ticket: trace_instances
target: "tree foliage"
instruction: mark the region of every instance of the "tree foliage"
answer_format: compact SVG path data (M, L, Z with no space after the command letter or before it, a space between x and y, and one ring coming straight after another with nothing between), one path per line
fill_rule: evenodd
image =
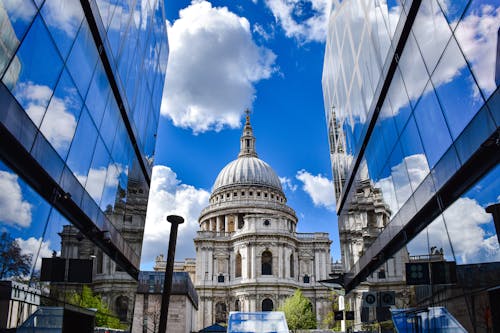
M14 277L18 277L28 275L30 272L32 256L27 254L22 254L21 248L16 240L10 236L7 232L3 232L0 236L0 280L14 276Z
M101 327L114 328L119 329L123 329L127 327L119 322L120 321L112 312L101 298L100 295L94 295L91 289L87 286L83 286L82 291L80 292L73 292L69 295L68 300L69 303L79 306L83 308L87 308L96 309L96 314L95 318L96 322L96 326Z
M279 311L283 311L285 315L289 329L293 330L300 329L313 329L317 326L315 314L313 312L312 305L309 299L305 297L299 289L297 289L294 294L286 299L284 303L279 309Z

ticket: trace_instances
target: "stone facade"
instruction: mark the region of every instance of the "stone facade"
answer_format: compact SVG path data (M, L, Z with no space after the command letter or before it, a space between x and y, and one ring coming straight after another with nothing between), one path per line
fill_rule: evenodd
M139 278L139 283L135 300L134 317L132 329L132 333L141 333L158 332L160 315L162 293L165 273L162 271L156 271L152 272L141 272ZM169 309L167 321L167 332L178 333L187 333L194 332L197 307L198 305L198 297L188 273L186 272L175 272L173 276L172 285L172 292L169 303Z
M200 297L200 306L197 315L197 330L217 322L226 322L229 311L261 311L276 310L298 287L310 300L320 325L329 310L329 290L317 282L327 278L331 268L330 241L327 233L297 233L296 229L298 220L293 209L286 205L287 200L278 178L270 166L258 158L255 149L255 138L248 115L241 139L241 146L238 158L227 165L220 173L215 182L208 206L201 213L199 219L200 230L194 240L196 249L196 263L195 286Z

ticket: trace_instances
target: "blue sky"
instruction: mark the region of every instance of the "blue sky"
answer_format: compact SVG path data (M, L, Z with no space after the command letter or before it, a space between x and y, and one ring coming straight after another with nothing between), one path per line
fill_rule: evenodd
M294 208L299 218L298 232L329 232L333 242L331 252L334 259L340 258L330 160L321 83L326 32L327 1L301 1L282 7L282 1L248 1L165 1L171 50L157 140L154 173L146 229L142 268L149 268L155 255L166 252L169 226L162 221L166 214L177 213L185 216L188 222L180 228L176 258L193 257L195 253L192 238L196 229L199 210L207 205L208 195L219 171L228 163L237 157L244 109L248 106L252 111L251 117L259 157L271 165L281 179L288 183L284 187L289 206Z

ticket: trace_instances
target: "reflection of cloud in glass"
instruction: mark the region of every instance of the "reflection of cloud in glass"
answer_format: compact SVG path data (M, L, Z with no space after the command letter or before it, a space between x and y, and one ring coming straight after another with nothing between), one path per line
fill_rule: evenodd
M491 215L487 214L482 206L475 200L467 197L463 197L454 202L443 214L457 262L461 264L496 261L500 260L500 248L496 235L489 234L481 227L492 222ZM446 252L449 243L447 234L442 223L442 219L440 216L413 240L409 243L408 248L411 255L429 254L428 246L436 246L441 247L444 243L444 248ZM444 253L448 258L451 253ZM429 240L427 243L427 236Z
M121 165L117 164L111 164L107 167L91 168L89 171L87 176L76 174L76 176L80 183L84 185L86 190L96 202L100 202L103 193L104 187L117 187L119 180L119 176L123 169Z
M0 6L3 6L9 14L9 17L12 22L16 22L18 20L27 21L31 19L34 5L29 1L7 0L3 0L0 2Z
M500 8L494 9L490 6L482 6L480 11L474 13L464 18L457 30L456 36L463 51L471 63L480 85L490 92L496 88L494 77L497 31L500 20ZM450 37L450 29L448 25L435 24L435 22L444 20L439 16L443 15L437 6L433 12L425 11L421 12L422 18L413 28L414 34L418 36L433 36L424 43L419 40L420 49L427 59L438 59L443 51L441 47L435 45L445 45ZM459 75L462 68L465 64L461 53L452 53L433 74L433 82L435 88L450 82ZM428 80L428 73L424 70L403 70L405 85L410 100L415 100L422 94L422 88ZM407 69L412 69L420 68L421 58L412 53L414 51L403 53L400 65ZM392 98L393 110L396 116L400 109L408 104L405 94L394 94ZM430 91L433 86L427 85L426 92ZM390 116L388 113L380 116ZM476 94L477 89L473 89Z
M26 105L25 110L36 125L40 126L40 123L45 116L41 130L44 135L56 150L67 146L72 139L76 126L76 120L73 114L67 111L67 104L72 102L70 97L63 99L53 96L46 113L45 108L53 93L53 91L47 86L34 84L30 82L18 84L18 96L24 105Z
M44 18L47 24L63 31L69 36L74 36L80 24L83 17L83 14L81 6L79 2L74 0L47 0L44 4Z
M461 21L456 31L456 37L464 53L469 61L472 65L472 69L481 88L490 93L496 88L495 77L495 65L497 54L497 36L500 23L500 7L497 2L497 9L490 5L483 5L473 11Z
M397 198L408 198L412 192L423 180L429 172L428 164L425 155L421 154L417 154L413 155L407 156L400 163L391 167L391 175L376 182L374 187L382 189L384 200L390 207L392 212L394 213L398 211L398 205ZM401 181L402 180L408 179L405 174L408 172L411 182Z
M16 241L19 245L21 249L21 253L24 255L31 255L32 259L31 265L33 265L33 261L36 260L35 271L40 270L41 266L42 258L48 258L52 257L52 251L50 247L51 245L49 240L45 242L42 241L42 238L37 239L33 237L31 237L26 240L20 238L16 238Z
M31 211L32 207L30 203L23 200L21 188L18 182L18 176L12 173L5 171L0 171L0 221L8 225L24 227L29 227L31 223L32 219Z

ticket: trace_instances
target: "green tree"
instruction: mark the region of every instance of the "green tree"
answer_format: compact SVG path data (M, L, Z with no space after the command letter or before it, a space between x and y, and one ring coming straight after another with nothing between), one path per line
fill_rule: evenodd
M315 314L314 314L312 309L312 305L309 299L305 297L299 289L297 289L294 294L286 299L284 303L279 309L279 311L283 311L285 315L289 329L293 330L300 329L315 329L317 326Z
M125 329L126 325L121 324L120 321L112 312L101 298L100 295L94 295L91 289L87 286L83 286L81 293L75 292L77 291L71 293L68 298L68 302L75 305L85 308L89 308L96 309L96 314L95 318L96 322L96 326L101 327L113 328L120 329Z
M10 236L7 232L3 232L0 236L0 280L14 276L14 277L27 276L30 272L32 256L27 254L22 254L21 248L16 240Z

